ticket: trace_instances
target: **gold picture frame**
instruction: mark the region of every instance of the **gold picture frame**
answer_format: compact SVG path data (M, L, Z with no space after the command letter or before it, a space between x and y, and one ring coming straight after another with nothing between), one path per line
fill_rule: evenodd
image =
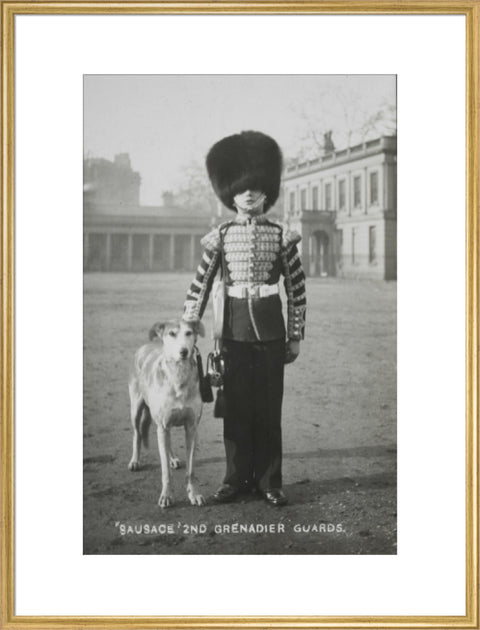
M2 413L1 438L1 627L5 629L16 628L110 628L117 630L131 628L196 628L201 629L248 628L479 628L478 501L479 468L478 463L478 351L479 223L479 70L479 34L480 0L395 1L335 0L214 1L128 2L51 1L26 2L11 0L2 3L2 294ZM14 80L15 64L14 18L20 15L102 15L201 14L266 14L411 15L463 15L466 22L466 239L466 430L466 556L466 616L292 616L252 617L216 616L212 617L40 616L16 616L15 611L15 524L14 501L15 494L14 423L15 316L14 305L14 176L15 142L14 132L15 88Z

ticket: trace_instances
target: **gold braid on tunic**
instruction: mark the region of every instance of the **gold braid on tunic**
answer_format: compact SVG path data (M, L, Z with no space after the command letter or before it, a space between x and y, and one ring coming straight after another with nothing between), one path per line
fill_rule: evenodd
M227 269L226 277L228 286L240 285L248 289L260 285L274 285L278 283L282 273L287 299L287 338L298 340L304 338L305 314L306 310L305 277L296 245L301 239L300 235L286 227L268 220L264 215L250 219L239 216L233 221L227 222L214 229L205 236L201 242L205 250L187 295L184 316L188 318L199 318L203 315L215 274L220 267L222 242ZM256 325L251 308L249 308L255 330Z

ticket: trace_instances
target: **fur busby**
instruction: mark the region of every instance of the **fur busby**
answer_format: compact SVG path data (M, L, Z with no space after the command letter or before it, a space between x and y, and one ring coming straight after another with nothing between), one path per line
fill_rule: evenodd
M282 156L279 146L273 138L260 132L252 131L244 131L239 134L228 136L217 142L210 150L206 159L207 172L215 192L218 197L226 207L235 210L234 197L246 190L257 190L263 192L266 196L264 208L265 212L274 205L279 195L282 166Z

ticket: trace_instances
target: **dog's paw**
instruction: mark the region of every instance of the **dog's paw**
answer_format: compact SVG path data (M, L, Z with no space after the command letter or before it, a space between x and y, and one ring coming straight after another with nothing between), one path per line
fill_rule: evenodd
M137 471L140 469L140 465L139 462L132 459L129 463L128 465L128 469L131 471Z
M174 456L171 456L170 459L170 467L173 469L178 469L182 466L181 461L178 457Z
M173 499L173 495L169 492L163 492L163 490L158 501L158 504L162 509L167 507L171 507L174 503Z
M191 504L192 505L196 505L200 506L206 504L206 500L203 495L192 490L188 490L188 497Z

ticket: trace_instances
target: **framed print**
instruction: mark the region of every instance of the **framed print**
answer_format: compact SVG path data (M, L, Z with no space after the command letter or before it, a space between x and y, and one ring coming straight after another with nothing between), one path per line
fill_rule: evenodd
M32 3L2 2L2 627L183 628L478 627L478 2L335 3L69 2Z
M396 139L395 135L396 77L389 75L259 75L86 75L84 79L84 480L84 554L396 554L396 405L395 376L396 244L395 231ZM157 448L145 450L152 420L136 407L142 372L135 369L127 391L124 370L106 377L116 359L111 349L116 337L123 336L122 364L127 365L139 345L148 351L146 334L160 317L153 332L157 351L164 323L191 309L201 312L206 334L197 336L197 347L205 359L214 348L209 297L215 277L213 244L219 229L225 241L227 292L244 287L249 233L242 231L241 215L227 209L208 188L203 164L204 146L223 130L250 129L269 131L285 147L302 117L312 117L319 108L338 125L337 145L350 144L352 149L336 149L330 132L330 146L321 150L309 133L310 121L291 149L284 148L283 184L276 203L259 217L267 221L257 227L262 248L249 264L251 276L266 278L275 273L274 255L278 237L300 239L292 252L292 289L299 306L281 286L282 299L302 311L308 290L312 332L319 340L302 351L304 369L284 368L284 384L302 393L302 409L287 392L283 397L282 443L292 445L282 464L268 464L269 455L239 463L238 444L224 480L223 420L215 415L217 401L204 405L198 430L197 482L185 497L182 472L169 474L168 492L151 481L160 475ZM351 364L360 378L357 386L368 394L363 401L359 392L353 409L331 410L330 446L325 442L319 452L309 450L323 431L315 410L334 382L356 379ZM344 123L334 113L344 97L356 102L354 112L366 107L380 111L375 128L343 140L339 135ZM269 304L268 326L260 310L253 319L259 338L270 344L289 327L295 335L296 317L269 311L281 301L274 298ZM137 327L122 323L116 306L134 277L137 293L144 282L145 295L137 294L125 317L135 308L135 320L142 321L141 304L147 305L140 335ZM227 340L249 339L249 327L236 323L235 312L242 298L227 301L224 328L232 318L231 330L222 331L224 362L228 362ZM322 311L328 311L326 290L333 307L354 318L339 336L323 333ZM291 504L273 514L259 502L264 487L278 487L283 472L283 497ZM267 135L228 135L219 148L242 143L261 154ZM164 144L178 147L138 163L153 128ZM225 504L215 496L222 482L235 488L239 466L248 486ZM190 459L180 434L170 428L174 469ZM104 159L111 137L117 146L130 145L131 153L116 153L113 160ZM317 465L325 465L335 453L343 460L337 472L315 471ZM215 397L233 395L225 365L225 385L216 389ZM237 402L243 423L253 414L250 403L242 407L244 395ZM176 353L183 351L188 361L189 344L185 339L165 364L174 366ZM119 421L128 403L131 398L133 427ZM115 102L123 102L126 111L112 122L110 114ZM339 279L352 304L343 303L335 288ZM203 504L209 496L216 502L192 513L190 502ZM359 435L344 449L347 426ZM260 401L272 385L271 380L257 387ZM174 504L176 509L158 511L158 500ZM264 103L262 111L252 107L252 94ZM314 478L332 478L326 486L315 486ZM270 188L273 175L269 170L262 184ZM286 155L303 151L290 166ZM324 519L332 508L342 519ZM150 499L150 509L143 504L152 491L160 495ZM363 298L371 308L354 309ZM203 370L211 373L214 353ZM175 183L175 169L186 182ZM132 119L131 110L144 112ZM304 381L309 371L313 385ZM261 300L251 307L265 308ZM114 453L123 445L123 457ZM354 524L361 513L361 528Z

